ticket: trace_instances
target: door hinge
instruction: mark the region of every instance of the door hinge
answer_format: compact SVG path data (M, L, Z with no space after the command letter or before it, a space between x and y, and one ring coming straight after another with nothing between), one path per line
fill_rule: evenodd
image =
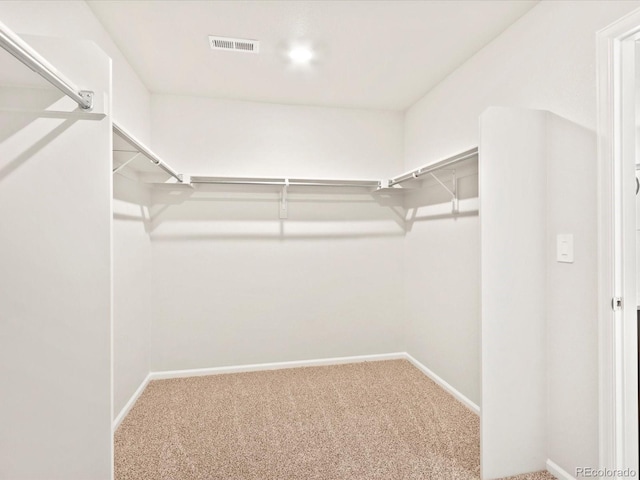
M621 310L623 305L623 301L622 297L613 297L612 302L612 310L616 311Z

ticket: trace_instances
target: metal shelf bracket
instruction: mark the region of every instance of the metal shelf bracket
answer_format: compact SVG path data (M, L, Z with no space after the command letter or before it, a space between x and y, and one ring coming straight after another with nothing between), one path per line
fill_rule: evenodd
M452 188L450 188L434 173L429 171L429 175L435 179L438 183L440 185L451 195L452 199L452 213L455 214L459 213L459 205L457 193L457 178L455 169L451 171L452 180L451 178Z
M79 104L80 107L85 110L91 110L93 107L94 92L92 91L86 90L82 90L79 92L79 96L83 99L84 99L84 104Z
M112 170L113 174L117 173L125 167L130 163L132 162L142 154L138 152L137 152L129 159L117 167Z
M279 218L282 219L288 219L288 198L287 200L288 195L289 179L285 179L285 183L282 188L280 201Z

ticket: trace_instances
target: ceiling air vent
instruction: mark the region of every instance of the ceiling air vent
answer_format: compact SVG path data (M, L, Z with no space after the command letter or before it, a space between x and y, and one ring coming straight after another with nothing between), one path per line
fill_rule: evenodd
M224 50L248 53L259 53L259 41L255 40L244 39L225 37L213 36L209 36L209 42L212 49L217 50Z

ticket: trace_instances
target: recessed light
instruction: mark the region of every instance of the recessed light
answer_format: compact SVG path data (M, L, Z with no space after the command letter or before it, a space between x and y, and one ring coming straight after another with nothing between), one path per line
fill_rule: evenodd
M314 55L311 49L307 47L295 47L289 51L288 55L290 59L296 63L308 63L312 59Z

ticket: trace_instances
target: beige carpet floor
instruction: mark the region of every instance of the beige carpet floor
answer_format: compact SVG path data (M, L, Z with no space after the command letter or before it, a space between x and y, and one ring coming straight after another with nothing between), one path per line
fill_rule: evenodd
M115 434L115 476L117 480L330 480L479 479L479 419L407 361L395 360L320 367L313 367L151 381ZM554 479L548 473L541 472L516 478L524 480Z

